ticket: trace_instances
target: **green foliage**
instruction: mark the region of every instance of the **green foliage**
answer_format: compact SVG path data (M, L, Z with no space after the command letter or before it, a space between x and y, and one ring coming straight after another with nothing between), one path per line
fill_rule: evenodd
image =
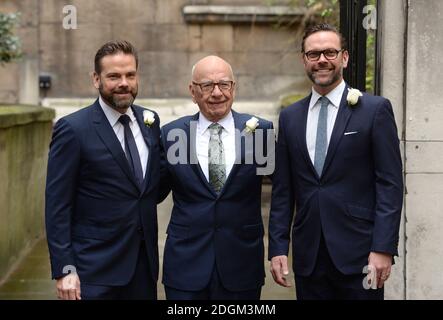
M367 30L366 53L366 84L365 84L367 92L374 93L375 87L375 57L376 35L376 30ZM378 0L369 0L368 5L376 6Z
M297 3L298 6L306 6L312 14L318 15L329 23L333 24L338 26L339 18L339 0L296 0L291 2Z
M374 86L375 56L375 39L376 39L374 30L368 30L367 35L367 39L366 62L366 84L365 84L367 92L374 93Z
M288 5L292 7L303 7L307 9L305 16L303 19L305 23L313 20L316 21L320 18L324 21L334 25L338 27L339 19L339 0L289 0ZM275 5L275 0L265 0L266 5Z
M306 3L307 1L307 6L311 8L316 7L317 5L319 12L320 10L320 16L324 18L328 18L333 21L331 21L331 23L336 24L338 23L339 12L338 8L339 4L339 0L326 1L318 0L305 0Z
M13 29L17 24L19 19L20 13L15 14L13 13L8 14L0 13L0 64L7 63L20 58L22 55L19 38L13 34Z

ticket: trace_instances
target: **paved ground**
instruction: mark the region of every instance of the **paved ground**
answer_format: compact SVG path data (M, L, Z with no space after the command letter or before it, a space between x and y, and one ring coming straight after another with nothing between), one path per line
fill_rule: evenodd
M0 288L0 300L7 299L56 299L55 290L55 282L50 279L50 270L46 239L39 241L7 281ZM294 299L295 294L293 288L284 288L275 284L269 272L269 262L265 260L266 278L265 286L262 291L262 299L270 300L277 299L281 300L290 299ZM166 227L169 220L172 204L170 196L159 207L158 213L159 221L159 239L160 261L162 261L162 256L165 238ZM265 185L263 192L262 212L265 225L265 230L267 231L268 214L269 210L270 189L270 185ZM159 282L158 291L158 295L159 299L165 299L163 286ZM267 244L267 233L265 236L265 244Z
M50 280L50 273L49 260L46 242L46 240L44 239L37 243L30 253L25 258L16 270L12 274L9 278L0 288L0 300L9 299L45 299L55 299L55 282Z

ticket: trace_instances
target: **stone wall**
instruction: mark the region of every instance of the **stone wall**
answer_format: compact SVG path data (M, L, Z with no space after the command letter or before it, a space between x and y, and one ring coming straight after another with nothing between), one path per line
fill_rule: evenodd
M440 56L443 49L443 39L441 35L443 24L441 17L443 10L443 2L439 0L384 0L382 16L383 39L382 84L383 95L392 100L402 142L405 176L405 193L401 245L401 256L393 272L393 278L387 289L388 297L396 299L443 299L443 278L440 273L443 262L443 186L443 103L440 96L441 90L441 76L443 72Z
M390 100L394 110L400 142L400 148L402 153L403 167L404 169L404 147L405 143L404 138L404 113L405 109L404 94L404 83L405 71L404 67L405 59L404 53L406 46L403 38L399 36L404 33L406 25L407 8L404 5L403 0L398 1L381 1L382 7L379 13L382 17L382 24L378 26L381 30L382 61L380 77L381 77L381 94ZM402 215L402 220L400 228L399 255L395 260L396 262L392 269L391 276L386 286L385 295L387 299L405 299L405 264L406 260L405 243L405 208L403 208ZM396 19L392 18L395 13Z
M38 237L42 236L44 229L44 194L48 148L52 130L52 120L54 116L54 110L40 107L8 106L0 106L0 237L0 283L12 265L21 257L23 250L27 249Z
M40 71L51 75L53 84L48 93L47 97L86 97L97 96L91 82L91 74L94 56L98 48L107 41L114 39L126 39L133 43L139 51L140 61L140 97L149 98L189 97L188 86L192 65L203 56L210 54L220 55L231 63L237 76L238 87L237 98L275 98L288 90L306 92L309 87L298 57L300 38L296 33L297 24L290 30L275 28L275 24L229 23L185 23L182 10L185 5L196 4L225 5L262 5L266 2L262 0L223 1L153 0L132 0L128 1L114 0L99 1L81 0L41 0L39 9L40 15ZM62 27L63 7L68 4L77 7L77 30L66 30Z
M441 274L443 263L443 169L443 101L441 97L443 68L441 62L441 53L443 49L443 39L441 35L443 28L443 22L441 14L443 10L443 2L439 0L417 0L409 2L407 38L407 73L405 85L405 102L406 176L407 195L405 204L407 221L406 226L407 239L406 244L407 255L406 276L407 299L443 299L443 278Z

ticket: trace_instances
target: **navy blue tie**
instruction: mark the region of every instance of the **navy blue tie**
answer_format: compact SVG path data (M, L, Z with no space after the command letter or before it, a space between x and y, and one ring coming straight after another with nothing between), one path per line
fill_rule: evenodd
M139 154L134 137L131 130L129 126L129 122L132 121L128 115L123 115L119 117L119 122L123 124L124 128L125 147L125 151L127 159L132 169L139 186L141 186L143 181L143 172L142 168Z

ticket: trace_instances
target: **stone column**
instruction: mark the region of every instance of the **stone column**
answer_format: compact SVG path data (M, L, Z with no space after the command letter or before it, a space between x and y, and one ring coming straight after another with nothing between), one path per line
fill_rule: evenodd
M443 278L441 274L443 263L443 121L442 77L443 73L442 61L443 43L442 31L443 27L442 13L443 9L443 2L439 0L415 0L408 1L407 56L405 99L406 106L405 125L406 149L406 182L407 192L405 205L407 221L406 228L407 239L406 244L407 255L406 272L406 299L443 299Z
M381 37L380 41L381 49L381 69L379 70L381 78L381 95L389 99L393 105L398 131L398 135L401 140L400 145L404 164L404 123L405 101L404 97L405 91L405 79L406 71L404 66L405 62L405 49L404 34L406 26L406 0L379 0L380 2L378 33ZM385 293L385 299L405 299L405 264L406 260L405 243L405 227L406 208L404 207L402 213L402 220L400 229L399 256L395 260L396 262L393 268L390 279L386 284Z

